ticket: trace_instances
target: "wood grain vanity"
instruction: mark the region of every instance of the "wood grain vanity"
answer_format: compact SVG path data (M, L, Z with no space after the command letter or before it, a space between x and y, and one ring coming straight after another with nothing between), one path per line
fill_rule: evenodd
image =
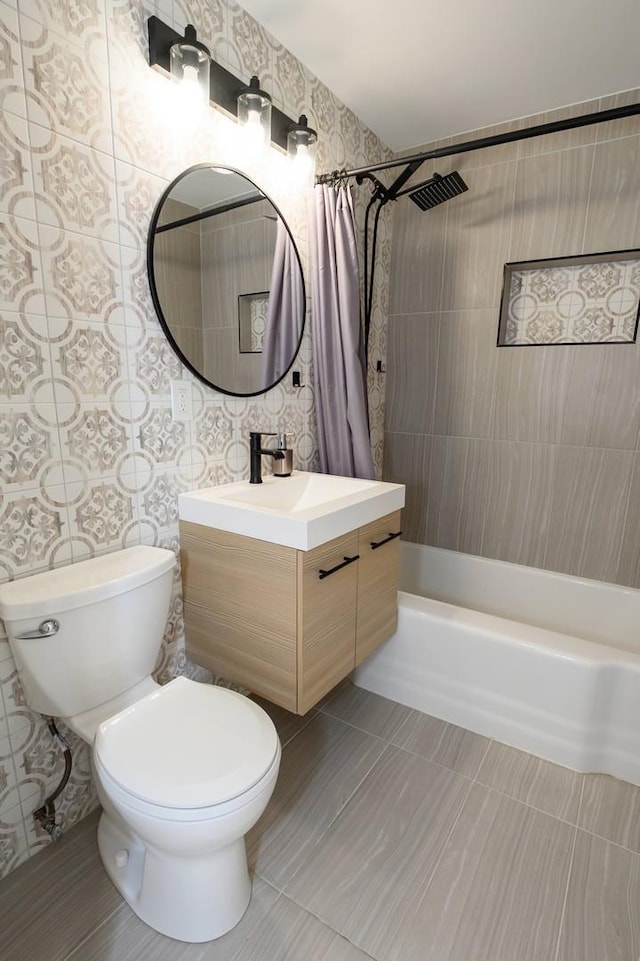
M397 593L399 556L400 511L395 511L351 532L305 551L183 520L180 525L186 649L189 659L293 712L303 715L395 631L397 620Z

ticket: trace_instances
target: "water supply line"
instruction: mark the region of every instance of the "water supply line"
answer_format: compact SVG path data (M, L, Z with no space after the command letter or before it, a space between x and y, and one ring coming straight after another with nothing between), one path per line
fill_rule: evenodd
M63 751L65 765L64 772L58 786L45 800L42 806L34 812L33 818L50 837L54 842L62 838L62 827L56 823L55 801L59 796L68 782L72 768L72 753L69 745L63 736L59 732L53 717L44 716L51 734L58 746Z

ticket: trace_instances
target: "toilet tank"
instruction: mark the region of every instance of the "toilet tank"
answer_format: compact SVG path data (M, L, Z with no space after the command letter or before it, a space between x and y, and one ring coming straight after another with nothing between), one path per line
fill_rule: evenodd
M69 717L97 706L125 692L151 674L156 663L168 615L175 557L172 551L148 546L137 546L0 585L0 616L4 621L28 705L39 713L59 717ZM59 622L59 629L50 635L21 639L19 635L37 632L41 623L52 620Z

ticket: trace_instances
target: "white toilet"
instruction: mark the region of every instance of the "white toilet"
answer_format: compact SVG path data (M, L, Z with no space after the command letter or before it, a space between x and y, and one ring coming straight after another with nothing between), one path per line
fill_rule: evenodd
M171 551L140 545L0 586L0 607L29 707L42 714L62 718L65 724L93 746L93 764L103 812L98 829L98 846L107 872L126 901L143 921L163 934L182 941L201 942L220 937L238 922L249 904L251 889L243 837L261 816L273 792L280 763L280 743L271 719L256 703L232 691L180 677L161 687L152 678L168 613L175 557Z

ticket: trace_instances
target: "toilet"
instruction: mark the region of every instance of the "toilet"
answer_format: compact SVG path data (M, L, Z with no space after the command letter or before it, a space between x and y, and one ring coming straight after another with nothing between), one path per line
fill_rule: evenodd
M258 705L235 691L179 677L160 687L152 678L168 614L175 558L171 550L138 546L0 585L0 609L29 707L44 715L59 718L91 746L96 786L103 810L98 829L98 848L107 873L132 910L150 927L178 941L203 942L222 936L241 919L252 895L243 838L261 816L273 792L280 764L280 743L272 721Z

